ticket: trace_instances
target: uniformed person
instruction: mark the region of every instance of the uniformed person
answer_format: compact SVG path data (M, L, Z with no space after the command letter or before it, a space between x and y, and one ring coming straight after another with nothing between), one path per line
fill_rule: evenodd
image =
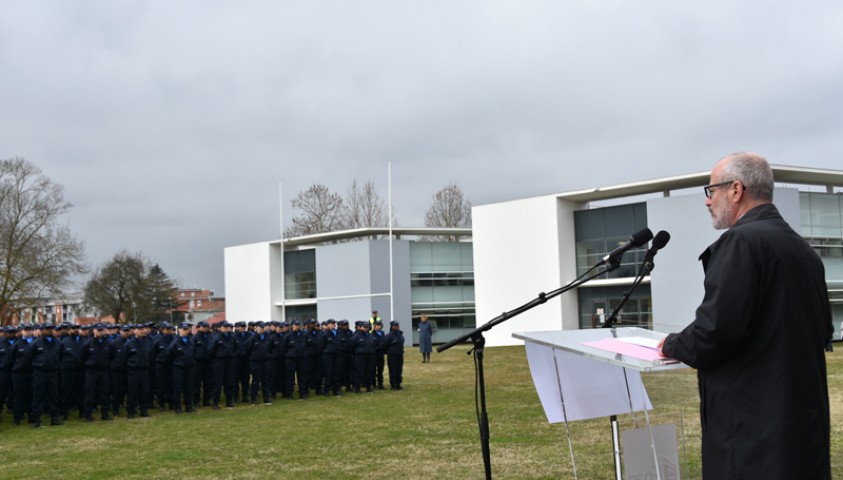
M194 344L191 338L191 333L192 326L188 323L181 323L178 329L178 334L165 350L165 354L170 361L171 371L173 408L176 414L182 414L182 402L186 413L196 412L193 406L194 371L195 361Z
M128 325L124 325L119 328L118 336L110 341L109 372L110 400L112 411L114 416L119 416L121 406L123 406L127 396L128 388L127 355L125 347L126 342L131 338L133 329ZM107 333L103 333L103 337L108 341L111 337Z
M261 391L263 401L265 405L271 405L271 391L270 360L271 336L264 330L266 330L262 322L255 322L254 329L254 334L249 338L249 342L246 349L250 364L251 381L250 390L250 400L253 405L257 404L259 390Z
M68 326L61 329L68 334L60 341L61 352L60 373L60 401L59 412L62 420L67 420L69 411L74 408L78 408L83 403L81 399L84 385L84 374L81 359L81 350L84 339L79 335L77 326Z
M319 350L319 336L318 323L314 318L307 321L305 333L306 334L305 347L305 362L304 366L305 376L305 381L309 389L312 389L317 394L321 393L320 385L322 376L321 369L321 356Z
M42 335L31 343L30 351L32 358L32 380L33 392L32 399L33 427L41 427L41 413L46 410L50 418L50 425L62 425L63 423L59 417L59 370L61 366L61 346L53 324L44 324L41 329Z
M85 382L84 387L84 401L82 415L88 422L93 422L93 412L99 404L102 420L107 421L112 420L109 411L109 375L110 361L112 353L111 344L108 338L105 326L100 324L95 327L94 336L88 339L82 344L80 359L84 367Z
M352 372L353 368L353 348L350 341L353 333L350 329L349 320L343 319L338 322L337 336L339 339L339 357L337 363L338 384L345 387L347 393L353 390Z
M369 322L363 321L359 323L359 330L353 335L351 339L354 355L354 389L355 393L361 393L361 388L366 388L367 393L373 391L371 382L374 375L374 343L373 338L369 333Z
M4 328L0 328L0 412L1 414L4 406L13 406L13 402L12 397L13 393L12 386L11 363L11 353L17 334L17 329L11 325Z
M300 399L308 399L308 386L306 382L305 364L306 346L307 335L301 328L301 321L295 320L292 324L292 328L283 338L282 348L284 355L286 381L284 393L285 397L289 400L293 400L293 393L294 385L298 380L299 395Z
M286 397L286 374L284 344L284 337L289 328L286 322L271 322L271 327L269 332L270 336L270 368L272 397L275 399L278 392L281 392L282 399Z
M195 406L210 406L214 388L214 380L212 360L210 354L210 349L212 345L212 337L209 324L205 321L200 321L197 325L197 331L193 337L195 361L193 401Z
M148 338L149 330L144 326L139 326L133 330L134 336L127 341L125 345L126 353L128 389L127 418L134 419L139 408L141 417L148 417L150 404L150 376L149 371L153 364L153 353L152 344Z
M14 392L14 398L13 421L15 425L19 425L26 414L31 424L33 420L32 411L32 368L28 350L34 339L35 331L32 325L25 325L20 332L20 336L13 345L11 351L6 354L11 355L7 362L11 364L12 383Z
M336 321L333 319L328 319L326 323L326 329L320 334L319 341L320 345L323 380L321 393L326 396L334 395L341 396L341 386L339 382L340 340L336 328Z
M235 368L235 378L237 386L237 396L243 403L247 403L250 398L250 390L249 386L250 380L250 361L247 349L253 334L247 330L247 322L243 321L239 321L235 323L235 330L234 334L235 340L235 352L234 356Z
M219 332L214 336L211 348L209 352L213 359L214 375L213 408L219 410L222 391L225 390L226 404L227 408L233 408L236 395L237 385L237 381L235 377L235 363L234 358L236 347L235 338L232 332L232 324L227 321L223 321L219 323Z
M383 344L385 335L383 331L383 323L377 320L371 333L373 341L375 353L374 354L374 363L372 385L379 389L385 389L384 380L385 352L383 348Z
M164 321L160 327L160 333L154 338L153 343L154 367L156 372L154 377L155 383L155 395L159 411L164 412L168 406L173 409L175 402L172 396L172 366L166 351L167 347L175 340L175 331L174 326Z
M386 335L384 342L384 349L386 353L390 385L392 390L403 390L402 383L404 352L404 341L403 333L400 329L399 322L390 321L390 333Z

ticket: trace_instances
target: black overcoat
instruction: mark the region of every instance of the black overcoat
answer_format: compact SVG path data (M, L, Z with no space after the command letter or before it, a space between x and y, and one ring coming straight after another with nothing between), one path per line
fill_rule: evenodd
M789 227L772 203L752 208L701 255L705 276L705 295L693 322L679 333L668 335L663 352L697 369L701 404L703 474L705 479L830 479L829 444L829 409L824 348L833 330L823 264L819 257L803 238Z

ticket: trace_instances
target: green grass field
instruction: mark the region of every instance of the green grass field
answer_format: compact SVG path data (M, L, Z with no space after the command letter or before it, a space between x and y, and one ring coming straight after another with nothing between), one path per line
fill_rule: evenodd
M344 394L342 398L312 397L306 401L277 400L272 406L238 404L234 410L203 409L195 414L154 413L151 418L88 424L73 417L64 426L35 428L11 425L9 412L3 412L0 435L1 479L104 479L294 478L309 479L483 478L483 465L474 402L474 367L467 347L461 346L433 356L431 364L420 364L420 355L410 348L405 359L405 391L377 391L372 394ZM485 363L493 477L506 479L573 478L565 424L548 425L533 386L523 347L486 348ZM685 442L679 453L685 479L700 478L698 403L695 372L685 370L642 375L656 409L650 418L655 424L683 422ZM607 418L570 423L577 469L580 479L613 479L611 435ZM843 475L843 344L828 355L830 395L832 410L832 467L835 478ZM632 417L620 417L621 429L636 428ZM634 419L643 427L643 414Z

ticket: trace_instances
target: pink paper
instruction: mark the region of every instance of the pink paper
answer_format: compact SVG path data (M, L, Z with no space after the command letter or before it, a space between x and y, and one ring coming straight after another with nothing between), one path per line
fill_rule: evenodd
M658 361L666 363L676 363L676 360L662 356L657 350L625 342L612 338L606 338L596 341L583 343L583 345L600 349L647 361Z

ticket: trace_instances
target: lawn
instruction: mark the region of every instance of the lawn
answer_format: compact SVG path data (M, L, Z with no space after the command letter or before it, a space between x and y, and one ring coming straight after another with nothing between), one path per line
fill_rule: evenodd
M0 435L2 454L0 478L122 479L279 478L312 479L483 478L483 464L475 412L473 363L465 345L432 356L432 364L422 364L416 350L408 350L405 367L405 390L345 395L340 398L312 397L305 401L277 400L272 406L238 404L233 410L201 409L197 414L153 413L153 417L88 424L73 417L64 426L35 428L11 426L10 414L4 410ZM533 387L523 347L486 348L485 363L493 477L500 479L573 478L565 424L548 425ZM699 478L699 429L695 373L689 370L642 375L656 409L651 416L653 423L677 423L685 439L679 451L683 478ZM611 435L607 418L570 423L579 479L613 479ZM832 467L835 478L843 474L843 344L828 355L830 395L832 410ZM643 415L620 417L621 431L643 425Z

